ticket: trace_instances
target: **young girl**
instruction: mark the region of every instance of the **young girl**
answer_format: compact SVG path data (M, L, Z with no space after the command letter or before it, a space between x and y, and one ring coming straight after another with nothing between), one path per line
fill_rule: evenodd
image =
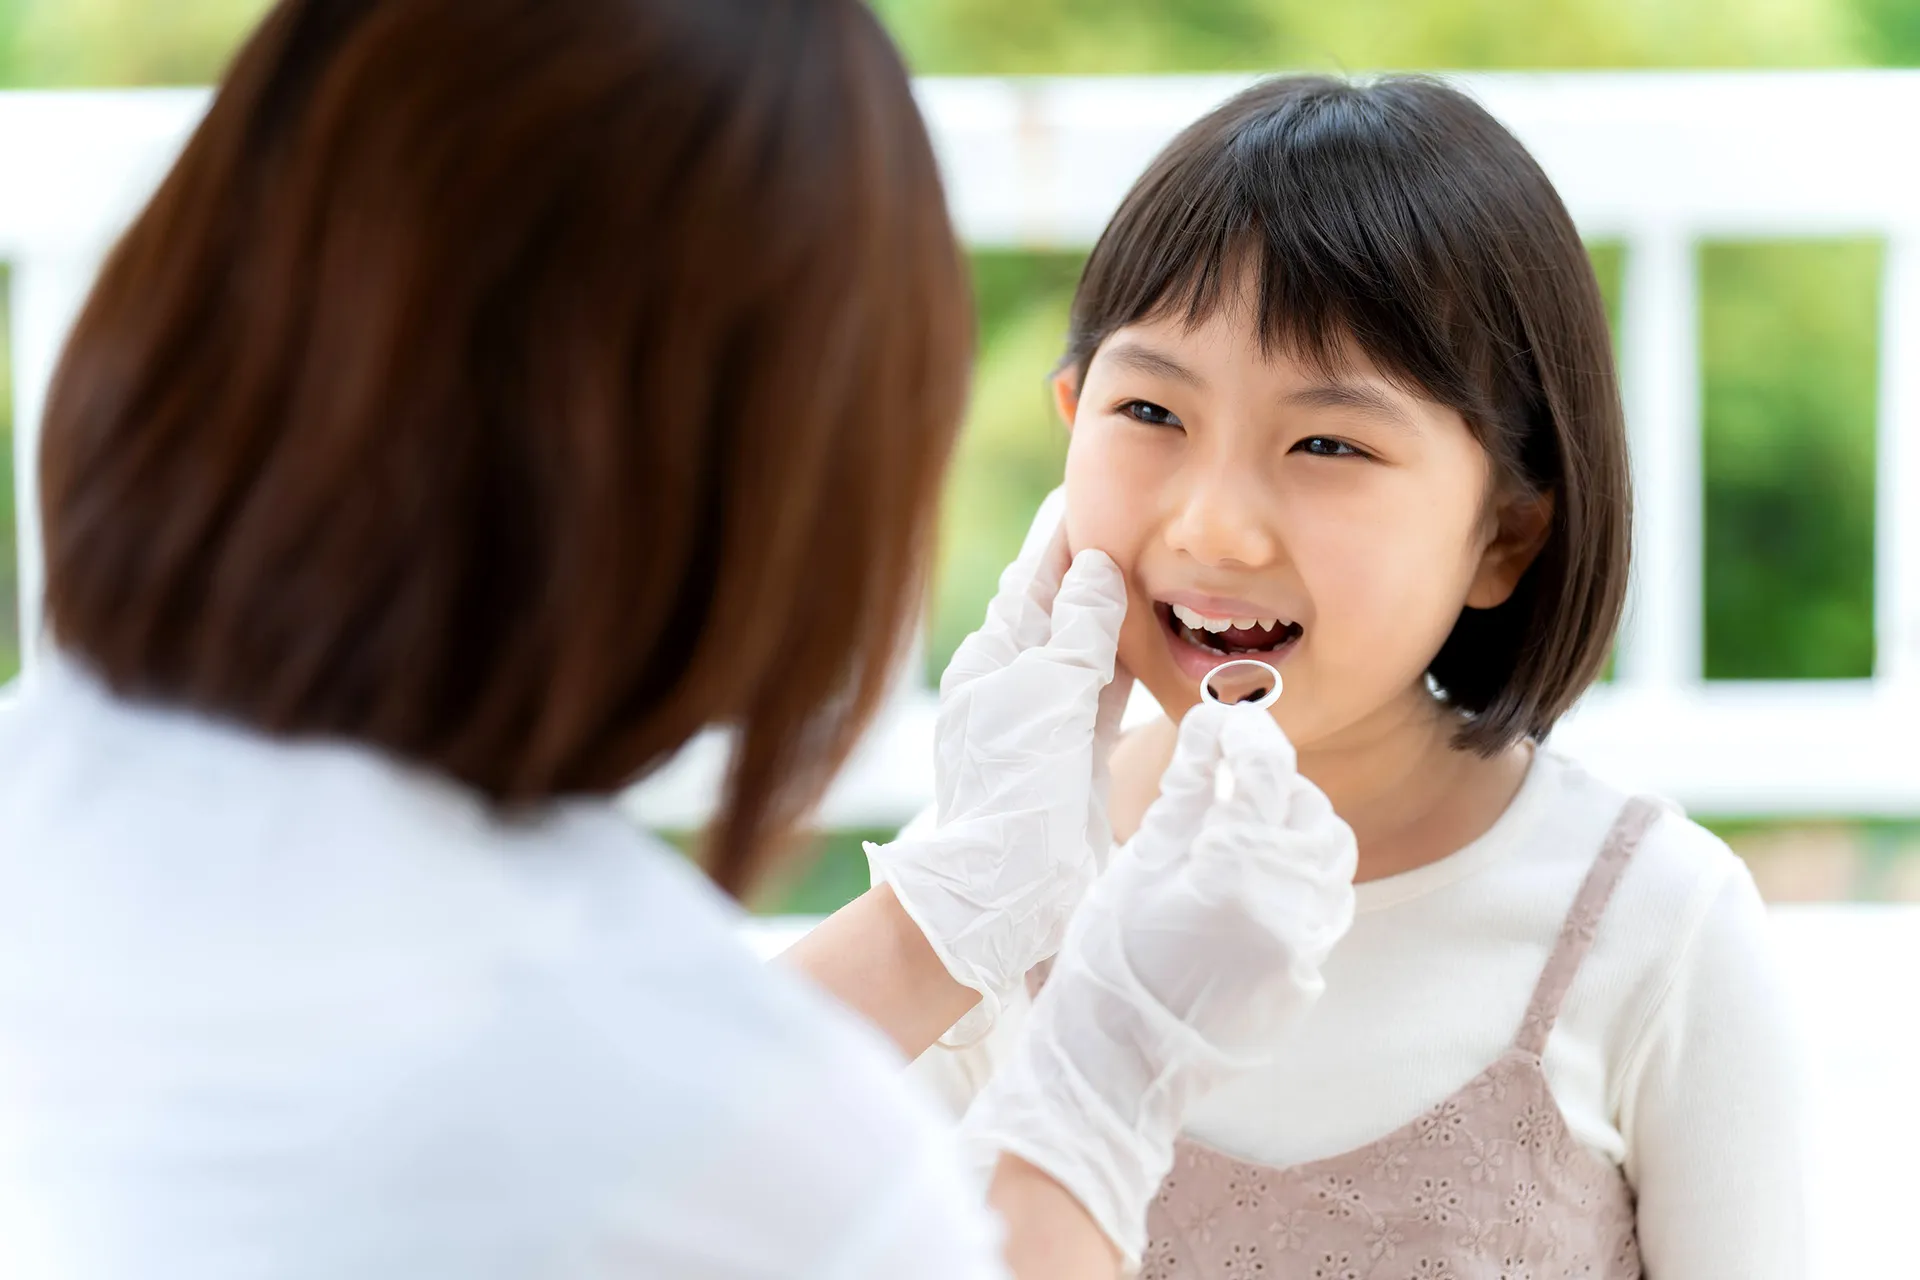
M1359 841L1358 918L1325 967L1325 996L1271 1066L1202 1100L1153 1211L1144 1276L1309 1276L1319 1280L1572 1276L1758 1280L1802 1274L1800 1173L1791 1043L1752 879L1725 845L1666 805L1624 795L1540 744L1604 666L1626 591L1630 513L1626 446L1602 302L1579 236L1545 176L1512 136L1467 97L1432 81L1281 78L1250 89L1182 133L1132 189L1085 266L1056 394L1072 433L1065 488L1070 542L1112 554L1129 583L1120 659L1170 716L1124 739L1113 757L1112 824L1124 841L1152 796L1201 677L1229 656L1257 656L1284 673L1276 717ZM978 1081L991 1054L932 1050L948 1080Z

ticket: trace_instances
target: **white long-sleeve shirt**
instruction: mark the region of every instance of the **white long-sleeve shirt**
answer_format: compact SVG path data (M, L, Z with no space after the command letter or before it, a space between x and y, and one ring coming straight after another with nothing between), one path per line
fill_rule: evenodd
M796 978L757 962L737 939L735 910L679 859L595 804L502 823L462 790L353 747L282 744L193 716L123 703L58 662L0 701L0 1275L10 1280L497 1280L999 1277L995 1229L938 1116L908 1092L897 1056L875 1034Z
M1798 1280L1804 1273L1801 1125L1794 1030L1767 945L1763 907L1745 866L1719 839L1675 813L1659 820L1633 856L1565 1003L1544 1055L1547 1081L1575 1136L1623 1168L1637 1194L1640 1239L1648 1274L1658 1280ZM1203 1098L1186 1127L1193 1138L1251 1161L1280 1167L1342 1154L1389 1133L1460 1088L1510 1045L1563 920L1625 796L1553 752L1541 751L1511 807L1481 839L1428 867L1358 886L1356 923L1325 965L1325 994L1271 1067ZM965 1104L1020 1023L1018 1005L978 1050L930 1050L915 1069L957 1106Z

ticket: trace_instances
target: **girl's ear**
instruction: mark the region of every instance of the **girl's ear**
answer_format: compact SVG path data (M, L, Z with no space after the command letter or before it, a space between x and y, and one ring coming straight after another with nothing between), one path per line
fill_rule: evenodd
M1496 513L1496 530L1484 550L1465 602L1470 608L1491 609L1505 603L1543 547L1550 533L1554 508L1553 494L1516 500L1506 504Z
M1074 425L1079 398L1078 378L1072 370L1061 370L1053 375L1051 382L1056 410L1067 429L1071 431Z

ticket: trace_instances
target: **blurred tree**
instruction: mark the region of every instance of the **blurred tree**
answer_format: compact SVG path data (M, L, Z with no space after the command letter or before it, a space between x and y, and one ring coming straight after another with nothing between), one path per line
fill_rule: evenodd
M1311 0L876 0L917 70L926 73L1099 73L1279 68L1357 69L1386 67L1519 68L1642 66L1801 66L1842 64L1855 60L1853 15L1833 0L1432 0L1345 0L1340 5ZM1902 0L1858 0L1861 4L1898 5Z
M1705 500L1705 673L1711 678L1859 678L1872 674L1876 357L1880 245L1872 241L1711 244L1701 254Z
M1857 43L1869 61L1886 66L1913 66L1920 63L1920 0L1850 0L1857 27Z
M0 0L0 83L27 87L84 84L204 84L216 79L239 39L269 6L271 0L91 0Z
M1052 361L1037 358L1057 353L1066 318L1065 294L1039 299L993 335L982 353L976 371L973 405L945 494L928 657L931 676L936 678L960 640L976 626L1000 571L1017 551L1031 515L1049 490L1060 482L1068 433L1053 412L1045 378Z
M1060 479L1067 436L1052 407L1047 376L1060 353L1068 305L1082 258L1080 254L1030 254L994 252L973 255L976 299L982 333L971 405L945 495L927 651L929 678L937 679L959 641L976 626L1001 569L1018 550L1027 523L1039 502Z

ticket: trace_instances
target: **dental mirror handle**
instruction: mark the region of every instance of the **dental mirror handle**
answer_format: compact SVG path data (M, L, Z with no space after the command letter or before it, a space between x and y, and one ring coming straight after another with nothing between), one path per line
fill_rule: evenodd
M1282 678L1277 669L1270 664L1254 659L1238 659L1216 666L1200 683L1203 700L1220 705L1245 707L1252 711L1263 711L1277 702L1282 690ZM1231 770L1223 760L1215 771L1215 802L1229 801L1233 793L1234 781Z

